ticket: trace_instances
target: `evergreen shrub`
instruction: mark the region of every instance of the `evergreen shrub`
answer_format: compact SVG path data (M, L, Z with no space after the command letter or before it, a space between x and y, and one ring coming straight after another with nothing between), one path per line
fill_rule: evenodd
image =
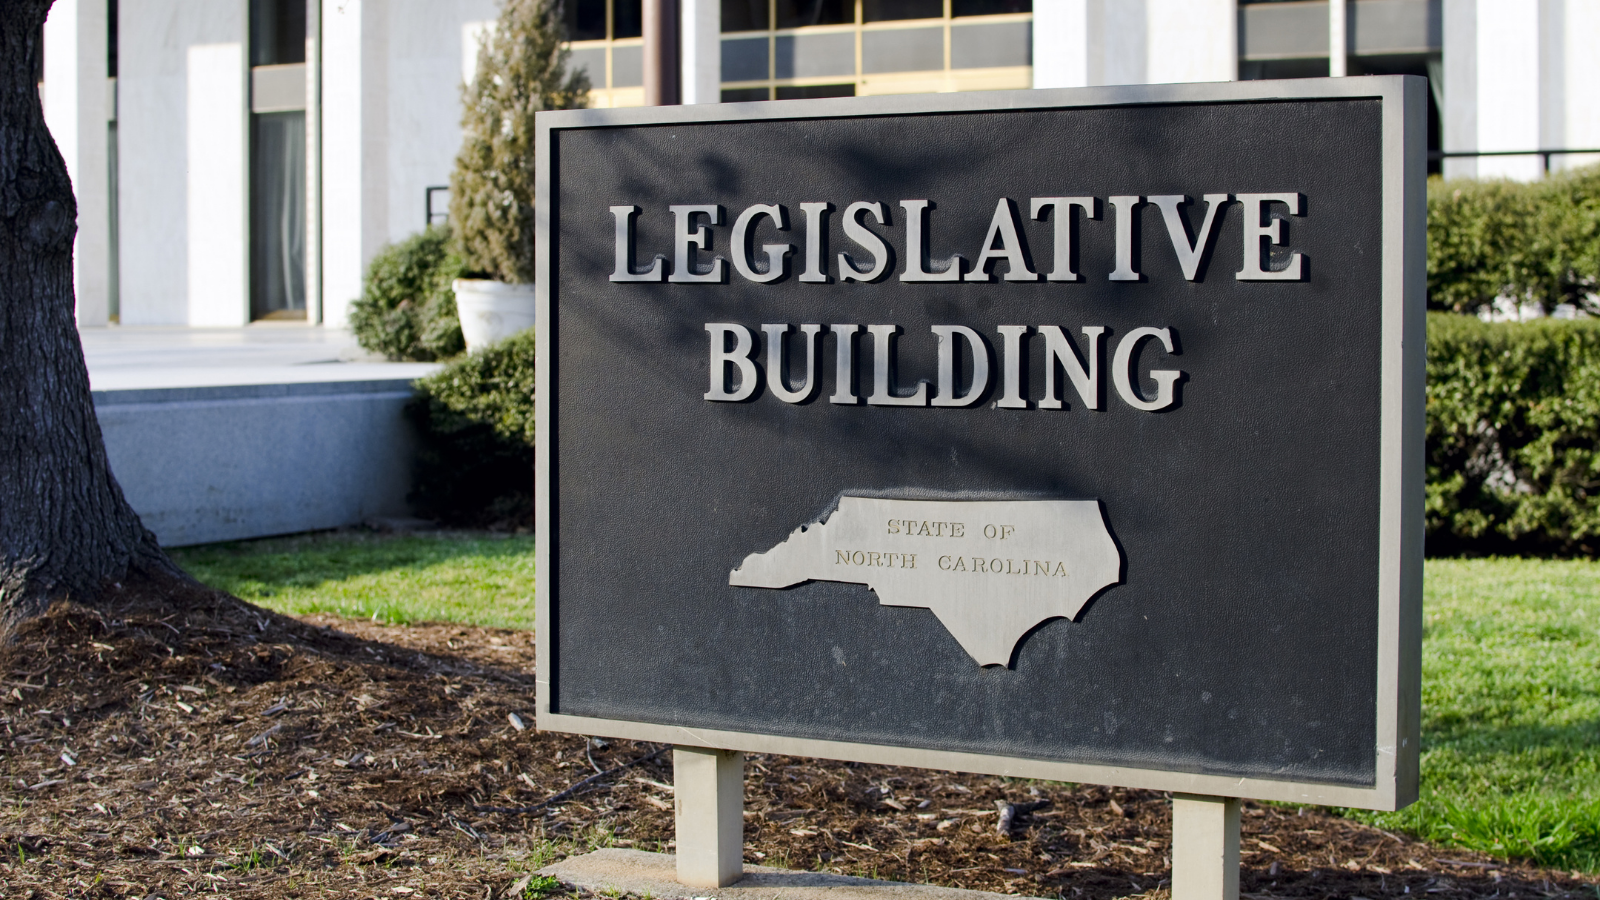
M450 218L457 235L457 246L470 277L513 283L534 282L535 112L584 107L591 86L586 71L568 72L560 4L549 0L505 0L499 19L481 42L474 80L463 88L463 140L450 181Z
M362 296L351 305L349 324L361 348L393 360L429 362L459 355L465 348L451 283L462 274L461 261L450 248L450 233L447 227L433 227L382 249L370 264L364 280Z
M1593 313L1600 313L1594 294L1600 287L1600 166L1590 166L1528 184L1503 180L1431 179L1428 188L1428 284L1430 309L1475 313L1491 306L1499 295L1542 307L1547 312L1564 302Z
M417 393L406 409L417 430L420 443L410 502L419 514L454 524L476 526L531 526L533 513L535 425L534 402L536 370L535 329L530 329L455 360L437 372L417 382Z
M1582 319L1489 324L1470 316L1431 313L1428 324L1427 406L1427 550L1429 554L1594 555L1600 551L1600 320Z

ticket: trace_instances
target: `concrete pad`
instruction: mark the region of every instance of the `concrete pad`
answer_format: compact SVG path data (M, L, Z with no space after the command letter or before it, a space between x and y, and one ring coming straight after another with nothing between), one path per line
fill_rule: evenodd
M237 328L123 327L87 329L80 333L92 387L96 392L230 386L416 379L437 370L439 365L422 363L388 363L362 350L348 331L297 324L270 323Z
M690 889L676 882L676 856L621 848L609 848L570 858L540 870L540 874L553 876L561 880L596 892L614 890L665 900L676 898L716 898L720 900L992 900L999 897L1016 900L1016 896L960 889L746 865L744 878L730 886L716 889Z

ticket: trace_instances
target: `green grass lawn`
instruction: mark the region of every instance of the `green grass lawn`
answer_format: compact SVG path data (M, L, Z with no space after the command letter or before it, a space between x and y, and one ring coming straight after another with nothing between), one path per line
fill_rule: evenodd
M1421 800L1396 814L1355 813L1358 817L1430 839L1567 868L1600 871L1600 564L1591 561L1503 560L1429 560L1426 565Z
M445 532L396 535L382 535L353 532L328 532L170 550L176 562L203 582L270 609L291 614L325 613L397 623L449 621L488 626L530 629L534 627L534 540L532 536Z
M1600 872L1600 562L1531 560L1429 560L1426 569L1425 595L1423 783L1421 802L1397 813L1350 811L1350 815L1432 840L1566 868ZM321 612L404 623L434 619L523 629L534 627L533 538L450 533L386 536L338 532L177 550L174 557L201 580L264 606L288 613Z

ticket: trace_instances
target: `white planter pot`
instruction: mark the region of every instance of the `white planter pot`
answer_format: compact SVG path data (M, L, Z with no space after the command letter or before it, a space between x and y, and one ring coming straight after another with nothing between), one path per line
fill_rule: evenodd
M467 349L472 351L503 339L533 326L535 322L535 286L531 284L509 284L490 280L456 279L453 284L459 318Z

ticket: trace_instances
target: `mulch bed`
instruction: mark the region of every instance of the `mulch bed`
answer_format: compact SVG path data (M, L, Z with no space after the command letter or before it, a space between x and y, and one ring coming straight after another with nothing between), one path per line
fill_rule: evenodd
M671 754L659 746L536 732L533 726L534 648L530 633L442 624L404 627L322 618L288 619L205 589L143 583L125 590L126 603L104 614L65 604L23 627L0 655L0 896L176 898L196 893L241 898L502 897L536 866L601 845L671 850ZM746 855L748 862L1020 894L1093 900L1168 894L1170 799L1159 793L754 755L747 762ZM1596 876L1542 870L1425 844L1310 809L1245 804L1242 888L1247 897L1600 897ZM1013 804L1009 834L997 830L1004 804Z

